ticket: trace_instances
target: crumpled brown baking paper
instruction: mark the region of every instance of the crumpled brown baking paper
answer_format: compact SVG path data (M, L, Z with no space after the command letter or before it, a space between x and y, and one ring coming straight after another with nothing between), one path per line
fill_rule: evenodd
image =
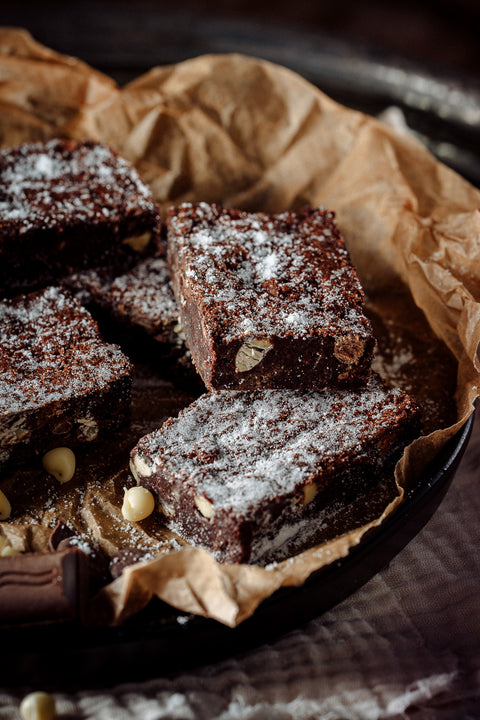
M41 469L3 481L8 491L27 486L30 505L2 527L14 546L24 550L44 550L53 524L59 516L82 532L87 529L109 555L125 544L165 550L155 560L132 566L97 596L92 607L109 622L120 622L144 606L154 594L180 610L210 617L233 627L254 612L259 603L283 585L299 585L317 569L342 556L401 502L404 489L414 483L427 463L468 418L478 393L480 318L480 192L439 162L414 140L361 113L340 106L293 72L261 60L236 55L208 56L153 70L120 90L114 82L78 60L62 56L38 44L24 30L0 29L0 141L3 146L60 136L104 140L132 161L163 208L189 200L215 201L230 206L274 212L310 204L333 208L368 296L368 305L379 340L376 368L416 396L424 411L426 436L411 444L397 468L397 484L392 480L360 508L350 507L333 514L326 542L293 558L267 567L218 565L205 550L178 546L154 519L127 529L119 511L124 485L132 482L126 469L129 446L157 420L186 404L188 397L170 399L171 391L157 386L159 409L148 418L136 416L117 453L106 447L86 449L76 483L68 489L47 489ZM141 381L136 385L138 398L145 389Z

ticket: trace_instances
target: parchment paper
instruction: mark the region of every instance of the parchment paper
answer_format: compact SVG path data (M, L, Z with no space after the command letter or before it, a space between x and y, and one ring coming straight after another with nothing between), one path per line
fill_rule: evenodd
M105 622L120 622L142 608L154 594L180 610L204 615L234 626L253 613L258 604L282 585L299 585L317 569L342 556L401 502L405 487L415 484L425 466L471 414L478 391L480 320L480 192L439 162L414 140L365 115L340 106L293 72L260 60L237 55L207 56L151 71L120 90L113 81L81 63L40 46L24 30L0 29L0 141L3 146L61 136L104 140L133 162L163 208L188 200L216 201L228 206L275 212L310 204L333 208L367 294L369 310L380 339L376 368L416 396L424 411L426 435L411 444L397 468L396 481L385 482L357 514L355 507L341 509L331 524L331 538L292 559L262 567L217 564L205 550L179 546L154 518L127 528L119 510L125 485L131 484L124 448L141 432L187 403L189 398L157 382L153 398L159 401L148 417L136 417L119 442L116 455L108 445L85 450L74 484L59 489L45 484L45 474L36 468L2 479L2 488L14 499L15 511L1 529L21 551L44 551L54 522L60 517L81 532L88 532L110 556L126 544L151 548L160 554L153 560L130 567L92 601L92 615ZM137 380L136 394L143 396L150 381L148 376Z

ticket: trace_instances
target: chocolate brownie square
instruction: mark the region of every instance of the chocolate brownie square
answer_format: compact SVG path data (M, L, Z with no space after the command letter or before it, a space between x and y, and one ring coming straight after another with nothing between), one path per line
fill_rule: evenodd
M166 259L162 256L154 256L143 260L129 270L118 275L100 270L88 270L72 275L62 282L82 304L87 307L98 321L105 336L121 344L130 355L140 360L150 356L152 360L166 363L170 369L181 372L185 378L194 379L200 384L200 379L194 369L179 320L178 308L171 286Z
M363 291L331 211L307 208L299 214L288 212L272 216L262 213L250 213L202 203L196 205L185 204L168 212L168 255L173 286L187 343L198 371L208 389L305 388L319 390L329 387L353 387L365 385L368 381L374 346L372 329L363 309Z
M86 267L127 263L157 246L160 230L159 211L148 188L141 180L132 165L105 145L91 141L53 140L46 143L26 144L0 152L0 295L9 296L42 287L67 274Z
M0 466L7 461L26 457L34 451L44 453L55 446L80 443L95 440L100 433L118 428L128 418L131 385L132 365L117 346L106 344L99 333L97 324L86 310L68 294L58 288L50 287L44 290L0 302Z
M419 410L415 402L402 391L387 388L376 375L367 387L356 390L313 391L299 390L216 391L202 396L182 412L177 419L170 419L158 430L142 438L131 452L131 470L138 483L151 490L156 496L166 525L187 541L210 550L218 560L233 562L264 562L283 557L314 541L320 524L319 517L330 494L340 500L352 492L362 492L386 473L391 472L403 449L419 432Z
M89 270L72 275L63 282L80 302L94 313L100 311L102 317L112 319L127 330L138 329L158 342L176 346L183 343L177 304L171 286L166 259L161 256L155 256L143 260L126 272L117 275L100 270Z

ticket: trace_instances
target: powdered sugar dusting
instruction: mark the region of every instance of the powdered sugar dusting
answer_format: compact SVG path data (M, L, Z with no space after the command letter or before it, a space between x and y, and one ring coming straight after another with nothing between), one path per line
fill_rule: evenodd
M343 462L351 463L353 456L362 454L386 429L396 424L405 411L401 406L406 397L400 390L386 388L376 376L367 388L356 392L342 390L323 392L272 390L245 392L222 391L204 395L160 430L142 438L134 451L152 468L152 476L157 470L163 477L174 477L185 486L194 486L197 493L205 496L217 508L227 508L236 514L246 512L261 501L290 493L298 486L334 468L337 473Z
M173 331L178 322L178 307L173 294L166 260L162 257L151 257L140 262L131 270L113 279L98 271L91 270L76 274L67 279L68 286L80 300L88 304L93 301L117 319L138 326L159 340L179 342L178 335Z
M121 212L133 213L154 207L151 192L141 180L131 164L111 151L106 145L90 142L80 142L52 140L46 143L25 144L17 148L0 152L0 220L4 226L21 235L34 228L52 227L74 221L97 222L121 220Z
M12 413L24 411L57 401L80 397L105 388L113 381L130 374L130 363L117 346L105 344L99 335L97 326L89 314L70 296L57 288L50 287L41 292L0 303L0 413Z
M307 210L300 214L288 213L272 216L261 213L245 213L202 203L197 205L183 204L169 215L169 250L176 259L177 271L186 268L183 285L201 308L206 309L227 341L251 334L257 336L310 337L323 334L327 325L330 332L355 333L361 337L367 336L369 325L363 313L363 292L340 234L333 221L334 213L318 210Z

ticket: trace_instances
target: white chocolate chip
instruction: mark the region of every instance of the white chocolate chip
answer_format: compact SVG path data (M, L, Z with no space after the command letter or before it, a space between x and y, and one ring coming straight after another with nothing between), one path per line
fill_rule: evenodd
M304 505L308 504L313 500L317 493L318 489L317 485L313 482L303 487L303 496L304 494L303 501Z
M137 252L142 252L147 246L150 241L152 235L150 231L148 231L140 235L126 238L122 241L124 245L127 245Z
M0 491L0 521L6 520L10 517L11 511L11 505L8 499L1 489Z
M238 350L235 361L235 366L236 372L245 372L251 369L257 365L272 346L269 340L264 338L248 338Z
M55 707L55 702L53 696L45 692L32 692L23 699L20 705L20 714L23 720L54 720L56 714Z
M136 486L125 490L124 498L122 508L122 514L125 519L131 522L137 522L142 520L149 516L153 511L155 507L155 501L151 492L147 489L141 486Z
M43 456L42 463L45 470L61 483L69 482L74 476L76 465L75 455L71 449L66 447L59 447L51 450Z
M196 506L200 512L205 518L210 519L213 517L215 511L212 503L203 496L195 496L194 501Z

